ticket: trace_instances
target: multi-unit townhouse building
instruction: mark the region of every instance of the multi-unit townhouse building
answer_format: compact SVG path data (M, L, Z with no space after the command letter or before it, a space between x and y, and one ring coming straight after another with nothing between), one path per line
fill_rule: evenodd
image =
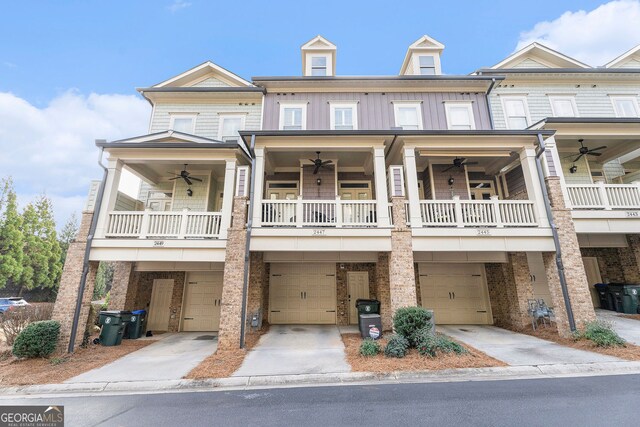
M83 335L72 331L73 322L83 330L98 262L116 262L110 305L114 309L147 308L151 331L219 331L219 348L237 348L244 334L263 322L274 324L357 324L356 298L380 299L384 328L390 328L392 313L401 306L420 305L432 309L439 324L495 324L518 328L528 323L527 299L541 298L554 307L559 331L564 334L596 316L589 286L601 281L637 281L640 250L638 231L639 187L634 184L634 150L639 147L638 93L640 86L637 49L601 68L594 69L537 44L522 50L494 67L468 75L443 75L441 62L442 44L425 35L408 48L398 76L336 76L337 47L319 35L302 46L302 76L254 77L251 83L210 62L139 92L153 105L149 134L120 141L96 141L108 158L104 184L91 192L80 232L66 264L54 316L63 322L64 337ZM138 200L129 199L117 191L123 167L143 180ZM580 155L580 140L589 150L606 144L600 155Z

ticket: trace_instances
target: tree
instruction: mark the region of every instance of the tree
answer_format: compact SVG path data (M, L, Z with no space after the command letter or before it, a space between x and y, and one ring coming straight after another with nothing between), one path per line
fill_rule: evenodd
M9 281L19 282L22 272L24 238L22 230L22 218L18 211L17 200L16 194L13 188L13 182L10 177L2 180L2 194L0 198L0 206L2 210L0 213L0 288L4 288Z
M106 296L107 292L111 289L115 267L113 263L105 262L101 262L98 269L95 284L93 296L93 300L99 300Z
M50 199L43 195L36 202L36 208L40 224L40 234L47 256L47 274L46 281L40 284L44 287L56 287L62 272L61 253L62 251L57 237L56 226L53 214L53 207Z
M72 241L75 239L78 232L78 222L76 214L73 212L63 227L61 231L58 239L61 250L61 262L62 266L64 266L66 259L68 249Z

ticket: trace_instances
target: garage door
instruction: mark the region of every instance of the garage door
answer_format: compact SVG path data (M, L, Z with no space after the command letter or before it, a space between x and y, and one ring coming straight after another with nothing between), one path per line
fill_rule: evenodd
M182 331L216 331L219 329L220 313L220 306L222 294L223 272L199 272L197 273L188 273L187 282L185 289L184 304L182 326Z
M480 264L431 264L425 263L419 265L421 298L423 307L434 310L435 319L438 324L491 324L492 320L488 297L488 292L484 275L484 266Z
M336 324L336 283L335 278L336 268L335 264L290 264L272 263L270 272L269 293L269 321L273 324Z

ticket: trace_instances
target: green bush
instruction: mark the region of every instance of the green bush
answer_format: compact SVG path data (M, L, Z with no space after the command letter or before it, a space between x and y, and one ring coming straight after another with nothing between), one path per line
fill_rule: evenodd
M625 340L618 335L613 329L612 323L598 320L586 323L584 331L581 335L582 337L591 341L599 347L618 347L625 346Z
M466 349L446 336L441 334L432 334L423 332L418 335L418 341L417 350L421 355L431 357L436 357L438 353L448 353L463 354L468 353Z
M385 348L384 351L385 356L390 357L403 358L407 352L409 347L409 343L407 339L403 336L398 334L394 334L389 339Z
M430 330L433 328L432 317L431 312L421 307L405 307L397 310L393 318L393 324L395 332L405 337L409 341L410 345L415 347L417 344L417 338L416 333L421 330L427 328Z
M27 358L44 357L48 356L54 352L56 348L60 331L60 324L56 321L49 320L47 321L40 321L31 323L19 334L14 343L12 351L15 356L21 358Z
M379 343L370 338L365 338L360 347L360 355L368 357L377 355L381 351Z

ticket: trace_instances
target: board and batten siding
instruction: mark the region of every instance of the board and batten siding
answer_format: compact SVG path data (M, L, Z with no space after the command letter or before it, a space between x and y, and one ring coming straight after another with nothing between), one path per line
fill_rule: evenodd
M193 113L197 114L195 129L196 135L208 138L217 139L218 135L218 128L220 120L220 114L246 114L245 123L245 130L259 130L261 119L261 104L257 102L253 105L238 105L238 103L196 103L188 104L160 103L156 104L151 126L150 133L161 132L170 129L171 113Z
M422 117L424 129L447 129L447 125L444 101L472 101L476 129L491 129L485 94L481 93L472 93L468 94L444 92L432 93L423 92L349 93L321 93L269 94L265 97L264 120L264 130L277 130L279 126L280 102L308 102L306 130L325 130L330 129L330 101L353 101L358 103L358 130L388 130L395 126L393 101L417 101L421 102Z

